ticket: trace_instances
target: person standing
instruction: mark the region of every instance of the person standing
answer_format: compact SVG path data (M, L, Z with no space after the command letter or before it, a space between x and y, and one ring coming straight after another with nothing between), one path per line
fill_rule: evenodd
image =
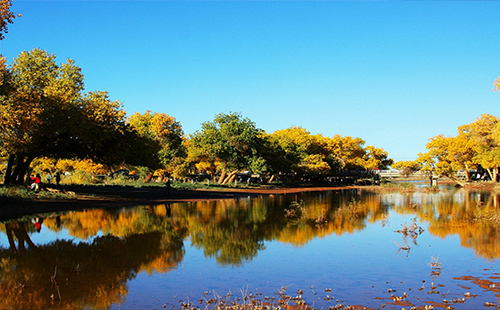
M164 196L170 196L171 185L170 182L170 178L167 178L167 179L165 183L165 189Z

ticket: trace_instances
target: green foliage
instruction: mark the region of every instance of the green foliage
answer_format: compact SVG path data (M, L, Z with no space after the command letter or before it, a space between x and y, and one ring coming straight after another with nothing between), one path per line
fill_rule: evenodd
M17 200L47 199L72 199L75 197L62 193L53 193L46 191L34 191L29 188L25 186L10 186L8 187L0 187L0 199L4 199L6 203L10 202L14 203Z
M243 170L248 169L252 166L262 171L267 169L267 164L265 159L258 156L259 150L264 142L261 136L262 130L256 127L255 123L237 113L226 114L222 113L216 115L213 122L206 122L202 124L202 130L194 133L191 137L191 151L195 157L201 157L205 156L213 160L220 161L226 170Z

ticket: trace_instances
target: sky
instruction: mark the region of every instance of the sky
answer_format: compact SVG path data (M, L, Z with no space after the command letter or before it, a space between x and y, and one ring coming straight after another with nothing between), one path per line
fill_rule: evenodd
M85 75L85 91L107 91L111 100L120 100L127 115L148 110L171 115L179 121L188 135L200 130L202 122L213 121L216 114L236 112L253 121L260 128L269 133L294 126L301 126L313 134L352 136L362 138L366 144L385 149L394 160L414 160L420 152L425 152L428 139L436 135L456 136L458 126L470 123L485 112L496 116L500 108L500 94L492 90L494 80L500 76L500 1L182 1L112 1L61 1L13 0L11 11L23 14L8 26L8 32L0 43L0 53L6 57L9 63L23 51L40 48L55 56L58 64L72 58Z

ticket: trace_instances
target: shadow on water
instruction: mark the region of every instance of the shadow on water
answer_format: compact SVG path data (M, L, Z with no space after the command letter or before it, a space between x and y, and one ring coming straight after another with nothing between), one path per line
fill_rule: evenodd
M186 298L200 299L196 307L207 308L207 290L237 290L247 286L269 295L282 293L293 282L300 299L289 298L286 304L307 303L311 306L324 308L358 304L389 309L407 306L429 305L467 309L488 303L498 305L497 261L500 256L500 222L498 194L461 189L424 193L376 193L358 190L331 191L265 196L256 198L171 204L111 210L98 209L8 221L0 224L0 309L111 309L158 308L162 306L182 307L180 300ZM272 304L274 298L256 297L262 302Z

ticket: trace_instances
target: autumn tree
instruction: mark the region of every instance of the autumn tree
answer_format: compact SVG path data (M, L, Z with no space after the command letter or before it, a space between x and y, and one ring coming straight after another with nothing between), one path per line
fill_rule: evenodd
M286 129L276 131L270 135L269 139L276 147L281 149L284 155L281 159L285 170L282 172L294 172L307 173L326 172L330 170L330 165L324 160L327 155L320 140L318 142L318 137L313 135L303 127L297 126L293 126Z
M361 166L365 169L370 170L385 169L389 166L393 164L393 159L388 157L388 152L383 149L384 148L380 148L373 146L369 145L364 148L365 152Z
M21 14L17 14L17 15L10 10L11 4L12 6L12 1L10 0L0 0L0 40L4 40L4 33L8 33L7 24L12 23L16 16L21 18Z
M124 160L126 156L128 133L121 104L109 100L106 92L94 92L83 95L83 75L80 68L74 65L74 61L69 59L58 66L55 61L55 56L40 49L34 49L29 52L23 52L13 61L2 86L0 96L0 154L7 157L7 167L4 180L5 184L21 183L30 163L37 157L45 156L53 158L87 158L108 163Z
M138 132L140 136L145 138L150 141L150 145L156 144L156 151L152 150L158 158L159 161L164 168L174 169L175 164L179 164L179 160L175 160L186 156L186 152L184 142L184 133L181 124L175 118L164 113L154 113L148 110L142 115L136 112L128 118L128 122L133 129Z
M487 170L491 179L496 181L496 177L500 166L500 125L499 119L495 116L487 114L483 114L470 124L459 126L457 137L446 137L443 135L432 137L427 145L428 152L424 154L420 154L417 160L422 166L422 170L435 173L449 178L460 184L463 184L456 178L457 172L464 170L466 177L466 182L471 180L470 174L472 170L481 167Z
M403 176L404 175L406 177L420 170L423 167L416 161L409 160L405 161L401 161L395 162L392 166L392 168L399 170Z
M326 140L326 145L328 152L332 155L335 160L337 169L358 169L362 167L363 156L365 155L364 145L365 141L360 138L347 136L343 136L339 134L335 134L333 137Z
M500 120L498 117L488 114L483 114L470 124L459 127L459 136L463 136L471 143L475 154L472 159L475 163L480 165L487 170L490 177L493 181L496 181L500 165Z
M494 91L500 92L500 77L498 78L494 81L493 88Z

